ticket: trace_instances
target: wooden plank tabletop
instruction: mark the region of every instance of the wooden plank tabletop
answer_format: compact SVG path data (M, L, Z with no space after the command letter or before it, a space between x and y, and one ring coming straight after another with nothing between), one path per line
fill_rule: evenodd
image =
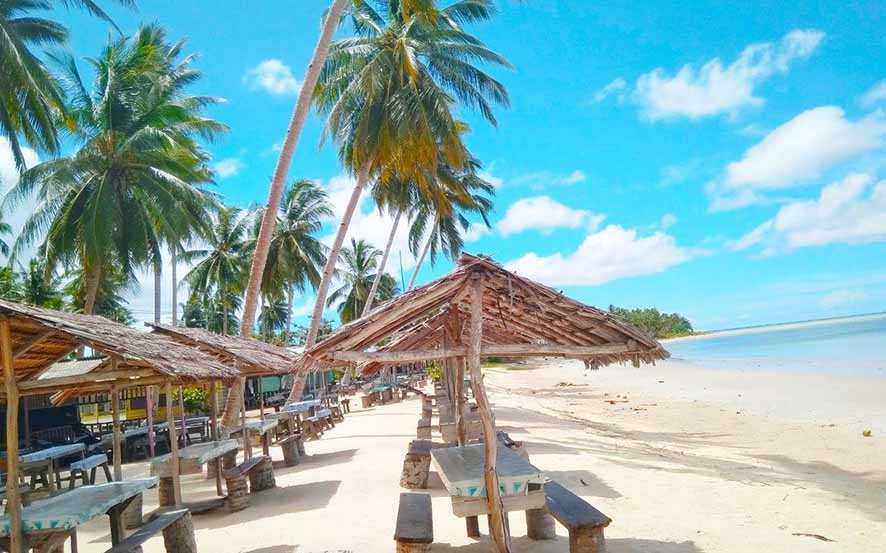
M107 512L113 507L157 485L158 479L153 477L120 481L96 485L82 486L50 498L36 501L22 510L22 526L25 533L48 531L64 531L72 529ZM8 516L0 516L0 536L8 536L10 524Z
M474 444L466 446L431 449L432 460L447 490L452 496L463 497L485 497L484 468L485 459L484 444ZM499 444L497 452L497 461L496 466L502 496L527 494L529 483L543 484L547 481L542 472L516 453Z

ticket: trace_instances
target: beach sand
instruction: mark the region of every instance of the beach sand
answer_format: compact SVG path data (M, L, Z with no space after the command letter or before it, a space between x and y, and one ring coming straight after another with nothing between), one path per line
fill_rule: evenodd
M586 373L581 363L544 359L516 367L487 369L487 379L499 426L526 445L532 462L614 519L606 534L609 553L877 552L886 550L886 433L876 429L870 438L863 437L859 427L883 421L884 380L854 381L833 377L820 383L800 375L783 376L705 371L668 363L638 368L615 366ZM320 440L306 443L310 456L297 468L277 468L277 489L254 495L252 507L240 513L221 512L194 517L200 551L218 553L392 552L401 463L408 441L414 438L420 403L412 400L355 412ZM432 475L435 543L432 552L489 552L485 523L481 522L482 541L466 538L464 521L452 515L449 497ZM568 552L564 529L558 525L558 540L538 543L527 539L523 514L510 514L515 552ZM109 541L107 521L99 518L80 531L80 552L105 551ZM213 482L190 475L183 478L185 500L212 496ZM147 553L163 551L162 539L154 538L144 547ZM144 471L144 463L125 466L127 477ZM146 511L156 506L156 491L146 495ZM271 452L278 461L281 453L275 446ZM798 534L817 534L832 541Z

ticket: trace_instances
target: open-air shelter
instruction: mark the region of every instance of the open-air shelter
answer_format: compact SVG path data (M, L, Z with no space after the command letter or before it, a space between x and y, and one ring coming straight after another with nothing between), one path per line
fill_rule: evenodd
M20 397L47 394L82 394L99 391L110 391L114 424L113 449L115 480L123 479L120 461L121 436L119 414L119 391L127 387L165 385L167 399L172 402L172 385L235 379L239 373L200 351L183 345L163 336L140 331L102 317L68 313L0 301L0 363L3 369L4 382L2 397L6 404L6 453L7 457L8 549L11 553L21 553L24 549L21 500L18 488L19 437L18 416ZM52 378L41 378L54 364L85 345L106 357L88 372ZM180 504L181 489L178 474L178 455L173 411L170 407L167 411L173 467L174 495L176 504ZM88 511L89 505L80 505L81 511ZM28 509L39 508L39 500Z
M461 391L465 374L469 376L481 420L485 455L484 476L491 537L499 553L509 551L510 541L503 510L496 467L497 443L494 418L486 393L480 368L482 359L491 357L514 358L553 356L581 359L594 368L613 363L628 362L636 366L668 357L667 351L654 339L608 312L578 302L556 290L510 272L490 259L464 254L450 274L379 305L370 314L344 326L305 352L295 369L301 371L352 364L367 373L389 366L435 360L443 362L447 394L452 398L459 445L465 444L465 398Z

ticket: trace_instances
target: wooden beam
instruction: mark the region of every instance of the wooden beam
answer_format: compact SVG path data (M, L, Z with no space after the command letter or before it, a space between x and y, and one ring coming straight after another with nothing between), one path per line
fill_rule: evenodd
M214 443L219 440L218 413L218 398L217 381L213 380L209 383L210 407L211 431L211 438ZM223 497L222 478L222 466L221 457L218 457L211 461L215 466L215 480L217 495Z
M583 346L552 344L491 344L483 346L481 356L486 357L500 356L505 357L536 356L565 356L588 357L603 355L621 355L639 352L638 344L629 342L595 346Z
M379 351L373 352L351 351L336 351L332 353L333 360L346 361L359 363L364 362L396 363L443 359L466 355L466 348L462 346L457 347L430 350L394 351Z
M56 330L51 330L37 334L19 347L13 354L13 360L17 359L26 353L40 342L56 334Z
M110 387L110 395L112 411L113 428L112 441L113 468L115 481L123 481L122 462L122 435L120 423L119 388L115 384ZM117 361L115 357L111 359L112 369L116 368Z
M490 534L497 553L510 553L510 539L508 525L500 493L498 476L496 470L497 440L493 415L486 393L481 370L481 350L483 322L483 283L481 275L472 275L470 282L470 325L468 349L466 360L471 375L473 392L477 403L483 431L485 456L484 479L489 516Z
M167 426L170 445L170 468L172 473L174 502L177 507L182 504L181 496L180 465L178 441L174 417L174 398L172 390L172 384L170 380L166 380L165 385Z
M112 359L112 365L110 371L92 372L87 374L27 381L19 383L19 389L23 391L50 389L58 389L83 385L112 382L119 379L134 379L153 376L158 373L152 369L138 369L120 370L115 368L116 362ZM141 385L135 380L132 385Z
M6 400L6 442L7 464L7 484L6 489L7 503L6 507L10 525L8 553L22 553L24 549L22 530L22 508L19 487L19 480L18 467L19 462L18 433L18 413L19 395L14 373L14 363L9 318L3 317L0 321L0 345L2 361ZM49 475L51 480L54 475Z

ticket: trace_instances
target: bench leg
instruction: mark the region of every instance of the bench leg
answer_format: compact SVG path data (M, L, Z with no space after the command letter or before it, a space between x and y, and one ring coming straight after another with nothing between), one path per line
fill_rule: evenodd
M400 483L401 487L409 489L426 489L428 480L430 464L430 457L411 455L407 453L403 465Z
M548 540L555 539L556 535L555 520L545 509L532 509L525 511L527 530L527 535L530 539L537 540Z
M166 553L197 553L197 548L194 529L190 512L186 514L171 525L164 529L163 534L165 549Z
M272 462L268 456L261 463L249 473L250 487L250 491L253 493L274 488L276 486Z
M227 505L230 512L234 512L241 511L249 506L248 486L245 477L230 479L226 479L227 495Z
M297 465L300 461L300 456L298 450L298 444L296 439L290 439L282 444L281 447L283 453L285 466L290 467Z
M582 528L569 531L569 547L570 553L605 553L605 540L602 528Z
M465 518L466 526L467 536L471 538L475 538L479 539L480 537L479 520L478 516L469 516Z
M113 480L109 467L107 463L101 465L105 474L106 482L112 482Z
M140 527L143 523L143 498L142 494L137 494L129 503L122 513L125 527L127 529L132 529Z
M90 471L89 478L89 484L95 484L95 479L97 472L97 467L93 467Z
M159 500L159 505L163 507L175 506L173 479L170 477L161 477L159 480L158 490Z

